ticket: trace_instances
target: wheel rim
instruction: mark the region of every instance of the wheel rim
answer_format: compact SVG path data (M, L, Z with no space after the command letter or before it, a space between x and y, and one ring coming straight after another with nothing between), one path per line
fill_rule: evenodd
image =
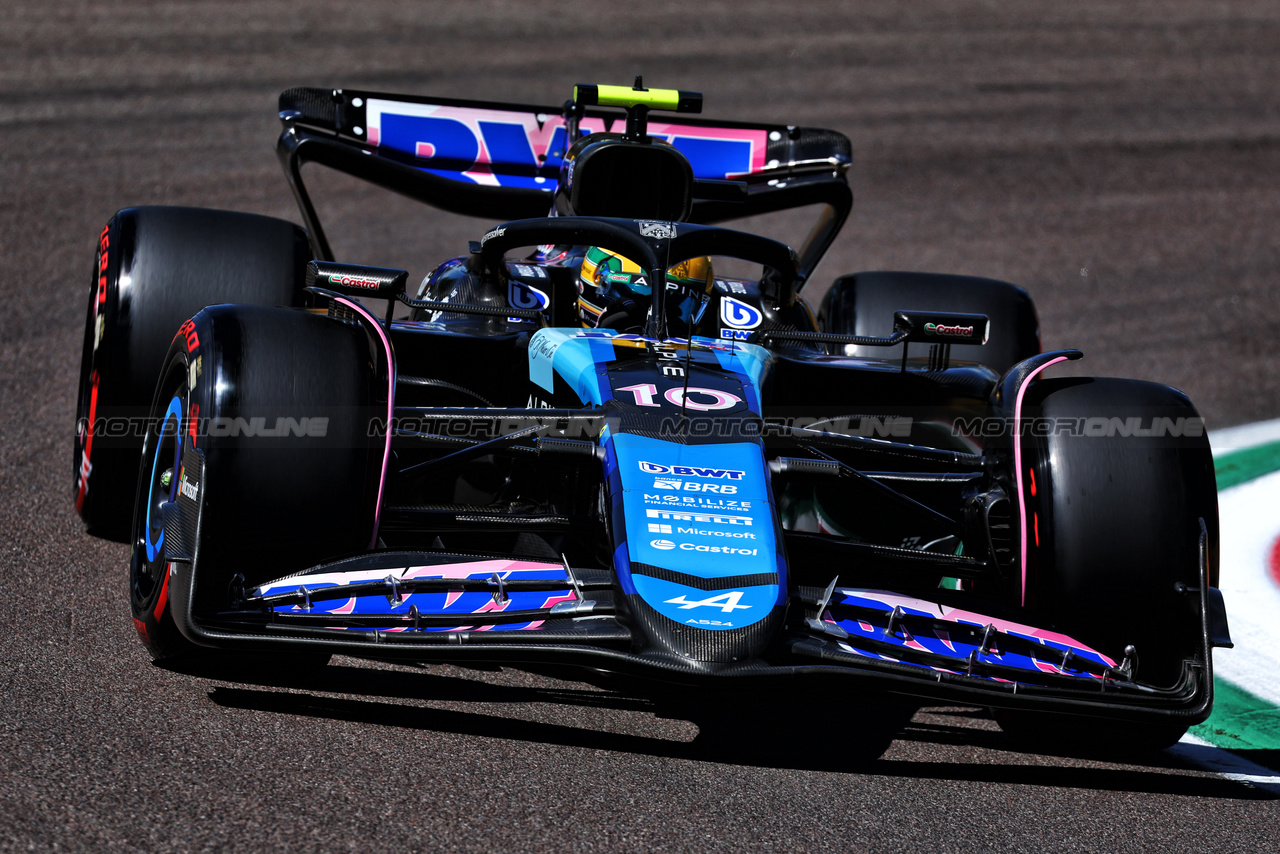
M149 431L143 457L141 472L143 477L138 496L140 502L135 511L135 533L130 575L131 596L135 617L149 611L159 596L166 574L166 562L164 558L164 527L160 507L163 503L175 501L179 487L183 434L182 427L186 408L184 371L174 369L165 384L167 394L159 399L167 401L164 412Z

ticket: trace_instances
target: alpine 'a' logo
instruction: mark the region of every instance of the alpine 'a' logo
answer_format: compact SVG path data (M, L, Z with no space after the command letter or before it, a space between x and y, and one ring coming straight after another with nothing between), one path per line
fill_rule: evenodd
M753 329L761 324L762 318L761 312L754 307L744 302L728 296L721 296L720 303L720 318L724 325L740 329Z
M700 607L718 607L725 613L730 613L735 610L748 609L752 606L738 604L744 593L743 591L735 591L720 594L700 600L687 600L684 594L672 599L665 600L664 604L678 605L682 609L687 610Z

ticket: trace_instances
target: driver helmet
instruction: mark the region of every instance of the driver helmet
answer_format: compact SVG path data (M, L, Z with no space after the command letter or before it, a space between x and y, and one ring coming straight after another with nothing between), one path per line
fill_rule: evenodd
M605 327L631 332L643 326L652 300L652 284L641 266L620 254L595 246L588 248L584 256L578 280L580 322L587 328ZM690 327L696 332L714 288L714 274L711 259L704 255L682 261L667 270L667 318L672 334L687 334Z

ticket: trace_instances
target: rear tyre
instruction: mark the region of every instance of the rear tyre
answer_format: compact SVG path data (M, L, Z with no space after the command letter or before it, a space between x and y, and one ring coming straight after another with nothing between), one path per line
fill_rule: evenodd
M1028 537L1026 605L1040 623L1048 624L1121 662L1127 645L1135 647L1134 678L1151 685L1170 688L1180 680L1185 661L1196 656L1202 642L1197 597L1181 591L1181 587L1199 588L1200 519L1207 526L1209 583L1217 585L1218 526L1216 485L1210 448L1197 412L1184 393L1160 384L1122 379L1055 379L1036 382L1027 390L1024 413L1055 429L1023 438L1023 471ZM1103 749L1154 750L1176 742L1188 726L1184 723L1129 724L1058 715L1010 713L997 715L1003 729L1021 737L1099 745Z
M952 345L951 358L984 364L1000 375L1016 363L1040 352L1039 327L1034 304L1025 290L1009 283L978 277L911 272L864 272L838 278L822 302L819 325L831 333L884 337L892 334L894 312L902 310L911 310L986 314L990 320L990 337L986 345ZM884 357L884 348L861 348L850 346L845 351L850 355Z
M194 646L178 634L165 584L169 559L198 556L193 612L203 614L232 607L232 584L248 587L371 546L380 482L383 441L371 420L378 411L385 415L386 380L377 381L366 334L358 327L304 312L267 307L222 305L198 312L171 346L152 407L154 413L138 487L130 572L131 606L145 645L158 661L188 655ZM176 513L180 519L180 532L165 523Z
M121 210L110 220L100 237L88 302L77 407L77 435L74 448L74 490L76 507L91 534L128 542L130 531L129 499L137 482L143 439L139 426L144 423L166 352L178 325L206 305L217 303L301 305L306 263L311 255L304 230L283 220L241 213L178 207L143 207Z

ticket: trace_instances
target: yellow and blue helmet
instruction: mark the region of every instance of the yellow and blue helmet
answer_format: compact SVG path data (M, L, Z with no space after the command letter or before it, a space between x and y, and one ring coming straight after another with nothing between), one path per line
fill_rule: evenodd
M595 246L588 248L584 256L578 282L580 323L587 328L604 327L626 332L642 329L652 302L652 284L647 273L636 263L615 252ZM667 270L665 301L669 335L682 336L696 333L714 288L714 273L710 257L701 256L682 261Z

